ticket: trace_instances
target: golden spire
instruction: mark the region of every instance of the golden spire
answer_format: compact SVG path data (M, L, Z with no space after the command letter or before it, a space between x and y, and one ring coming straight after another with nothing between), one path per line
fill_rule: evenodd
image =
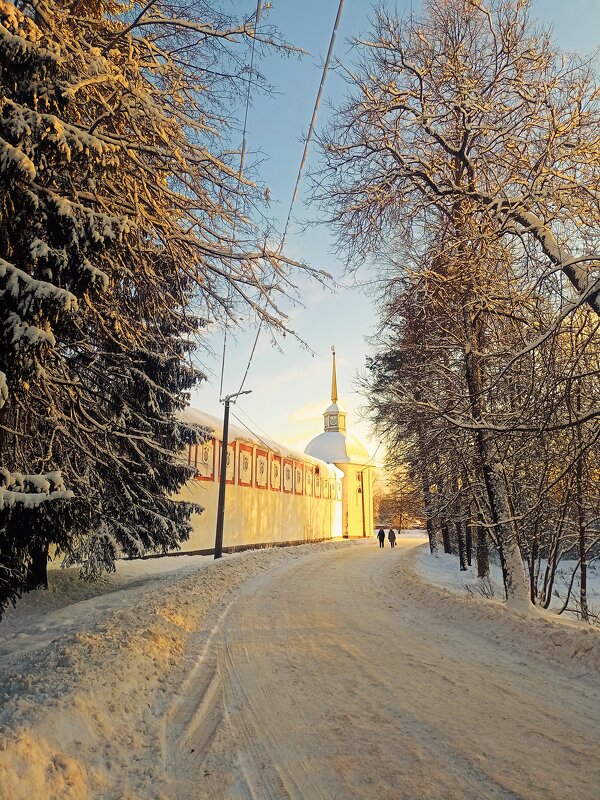
M331 396L332 404L336 404L338 399L337 390L336 368L335 351L335 346L332 346L331 349L333 355L332 376L332 383Z

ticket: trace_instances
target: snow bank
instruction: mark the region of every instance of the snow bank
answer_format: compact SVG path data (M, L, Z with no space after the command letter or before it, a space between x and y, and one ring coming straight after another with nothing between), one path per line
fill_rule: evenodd
M0 750L0 797L15 800L29 800L33 797L48 800L85 800L89 798L160 798L164 768L160 758L163 733L162 713L168 705L189 638L203 632L207 636L227 605L230 594L241 584L264 569L321 550L351 546L349 542L331 542L314 545L243 552L220 560L178 558L129 563L121 575L102 587L86 586L89 593L103 588L104 593L70 604L76 586L70 574L53 573L51 579L62 585L66 592L34 593L1 624L7 664L1 673ZM28 623L38 627L32 635L26 633ZM45 598L54 610L43 612ZM86 584L79 584L79 593L85 594Z
M16 608L7 608L0 626L0 658L2 664L13 663L24 654L48 645L59 637L94 626L113 611L121 607L132 603L134 598L154 587L164 586L185 576L213 566L212 559L201 556L179 556L161 558L128 560L116 560L116 573L104 574L96 581L81 580L79 567L49 569L48 575L49 587L47 591L35 591L23 596Z
M490 578L484 580L477 578L477 570L475 564L464 571L460 571L457 556L439 552L437 557L431 555L428 548L421 548L415 558L415 568L426 582L455 593L462 595L476 595L494 598L499 602L503 602L504 592L502 574L499 566L490 563Z
M504 605L501 571L492 565L489 586L493 591L493 597L485 597L477 592L481 584L474 568L459 573L457 557L441 553L436 557L431 555L428 548L420 547L411 552L400 569L414 571L419 579L409 582L404 588L415 595L415 603L426 596L429 604L437 604L449 625L464 624L465 617L479 632L487 630L491 639L502 640L509 648L513 643L528 647L534 656L576 666L579 674L600 673L600 629L569 617L559 616L552 610L534 609L534 614L525 616L509 609Z
M32 593L0 623L0 798L59 800L165 800L169 798L165 723L174 703L186 704L185 676L191 674L186 658L204 648L239 587L258 573L313 553L349 547L374 547L373 541L335 542L236 553L219 561L196 556L119 563L117 574L96 585L78 582L75 569L51 572L51 591ZM521 655L533 670L538 659L568 664L571 677L600 674L600 635L597 630L547 612L530 619L507 610L499 600L469 596L456 580L453 591L443 584L449 564L456 576L456 562L430 556L425 546L401 553L393 582L408 607L430 608L444 631L459 631L476 642L488 641ZM385 559L397 557L386 551ZM419 685L427 693L426 681Z
M416 562L418 571L428 582L462 595L466 594L494 599L498 602L503 602L504 594L502 573L499 565L490 564L490 578L482 579L478 578L475 563L464 571L460 571L457 557L449 554L439 553L437 558L431 556L428 550L421 549ZM550 607L551 610L562 609L567 593L573 571L577 569L577 561L562 560L557 567ZM600 609L600 562L595 562L588 567L587 582L587 593L590 609ZM577 574L573 583L571 598L577 597L579 590L579 575ZM564 613L564 619L579 619L574 612L567 609ZM546 567L546 562L542 559L541 566L542 572Z

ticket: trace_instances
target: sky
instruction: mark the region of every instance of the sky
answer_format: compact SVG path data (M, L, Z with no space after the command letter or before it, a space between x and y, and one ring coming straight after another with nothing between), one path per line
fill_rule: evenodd
M322 414L330 401L332 344L336 349L338 395L348 414L348 431L358 436L378 462L383 452L371 432L363 410L366 400L357 386L377 323L376 299L368 286L374 270L367 265L355 278L343 274L343 266L332 253L333 239L325 224L305 230L304 222L318 220L318 210L309 204L307 173L319 163L318 149L312 146L286 241L286 254L332 274L336 284L328 289L304 278L299 286L302 305L284 304L290 326L304 344L289 335L273 348L268 333L262 331L244 387L253 391L231 408L237 424L245 424L252 430L301 451L323 428ZM253 93L247 124L247 147L251 157L261 161L260 175L271 191L270 213L279 229L283 229L299 166L339 0L272 0L266 20L277 27L288 42L309 52L304 58L269 55L255 64L275 90L268 96ZM555 40L563 49L591 54L600 44L600 0L533 0L533 12L543 24L552 25ZM207 344L212 351L200 354L208 378L192 394L192 405L220 418L224 410L219 398L223 333L208 333ZM229 330L223 384L223 395L238 391L248 362L258 326L252 321L241 330ZM345 0L334 54L344 65L352 62L351 37L368 33L372 3L361 0ZM345 96L348 88L336 71L329 72L317 120L317 131L323 127ZM255 0L230 0L230 7L250 17L256 7ZM398 0L393 4L400 14L411 9L411 0ZM413 9L417 13L421 0L413 0Z

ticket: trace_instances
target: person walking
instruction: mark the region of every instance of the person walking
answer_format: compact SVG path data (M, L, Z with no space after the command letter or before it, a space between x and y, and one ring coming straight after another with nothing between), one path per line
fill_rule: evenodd
M382 548L384 547L385 537L385 533L384 529L381 528L378 533L377 535L379 542L379 547Z
M394 530L390 529L388 533L388 538L390 543L390 547L392 547L392 548L396 546L396 534Z

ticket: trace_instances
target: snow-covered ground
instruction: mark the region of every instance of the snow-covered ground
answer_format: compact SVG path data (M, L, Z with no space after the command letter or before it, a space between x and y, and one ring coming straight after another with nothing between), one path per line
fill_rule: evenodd
M116 573L104 575L98 582L81 581L78 568L54 569L49 570L49 590L29 593L19 601L17 608L8 608L0 625L0 657L5 665L13 657L17 658L27 652L42 647L67 634L93 627L111 612L132 602L135 597L150 590L168 586L188 575L195 575L213 565L214 561L206 556L182 556L171 557L116 561ZM235 554L224 557L228 560L239 555Z
M428 548L421 548L416 563L417 570L428 583L441 587L458 594L484 597L502 604L504 597L502 573L499 565L491 564L489 578L481 579L477 577L477 568L475 563L464 571L460 571L458 556L440 552L435 557L431 555ZM550 607L551 611L563 608L572 572L576 567L576 562L563 560L558 567ZM600 562L595 561L588 569L587 584L587 594L590 611L600 614ZM576 619L576 613L569 610L579 591L578 575L576 576L571 594L571 600L567 610L563 612L566 618ZM545 561L541 565L545 569Z
M153 788L161 766L143 757L161 737L161 700L177 688L171 684L191 636L208 637L213 623L223 611L231 594L252 576L279 563L350 544L334 542L287 548L276 548L225 555L220 561L197 555L117 562L117 571L96 583L81 582L77 569L50 570L49 589L24 596L15 609L8 609L0 625L0 798L62 800L108 797L137 799L163 796ZM133 786L130 792L117 786Z
M429 559L422 535L401 535L398 548L379 550L375 541L330 543L241 553L219 561L195 556L124 563L100 585L79 584L70 571L53 572L51 590L30 595L0 623L1 680L0 741L0 798L163 800L186 798L277 800L343 798L527 798L596 800L600 774L596 748L600 739L600 633L580 623L546 614L526 619L507 611L499 602L449 588L441 559Z

